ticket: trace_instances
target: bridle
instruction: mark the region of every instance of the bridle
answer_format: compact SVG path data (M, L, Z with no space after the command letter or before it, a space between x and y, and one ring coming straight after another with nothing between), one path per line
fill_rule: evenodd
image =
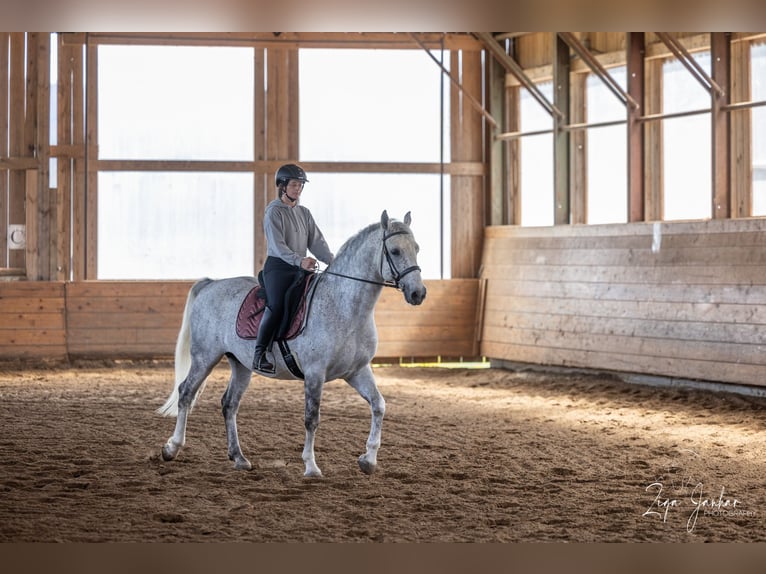
M381 282L347 275L326 270L320 272L326 274L375 285L395 288L401 291L401 286L400 281L407 275L415 271L421 271L420 266L416 265L411 266L400 272L397 268L389 251L386 242L389 238L399 235L410 234L405 230L401 230L388 233L384 233L382 250L383 254L380 265L380 275L383 276L383 261L384 256L393 277L393 281L385 281Z

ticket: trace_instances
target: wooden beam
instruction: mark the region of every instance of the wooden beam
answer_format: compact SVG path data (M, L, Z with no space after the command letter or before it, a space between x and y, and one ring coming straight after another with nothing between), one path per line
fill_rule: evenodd
M711 116L712 130L711 141L712 159L711 157L713 199L712 214L714 218L723 219L731 217L733 211L730 172L730 113L722 109L730 101L730 89L717 90L713 89L711 93ZM728 87L730 83L731 48L729 34L724 32L712 32L711 37L711 56L712 80L716 85Z
M485 144L489 152L488 196L487 200L488 210L487 225L502 225L508 222L507 202L508 194L508 175L506 148L507 144L494 138L491 130L487 130ZM504 127L506 123L506 91L504 78L505 72L501 65L494 59L490 59L487 65L487 89L490 112L500 123Z
M639 107L627 106L627 137L628 217L628 222L636 222L643 221L645 216L644 208L645 203L644 172L645 168L644 159L644 126L637 120L644 111L644 84L645 68L644 64L645 46L644 34L639 32L627 33L627 84L628 92Z
M625 92L604 67L577 38L572 32L559 32L558 36L562 39L575 51L591 70L621 102L624 105L635 108L638 108L638 102L633 99L630 94Z
M663 122L656 121L644 124L644 220L649 221L657 221L663 219L664 205ZM652 60L645 63L645 106L646 114L661 113L663 108L662 91L663 81L662 60Z
M585 128L579 130L569 131L570 150L571 223L580 224L587 224L588 200L588 178L587 163L588 151L587 146L588 132ZM587 75L576 75L571 79L570 94L570 121L574 123L587 123Z
M553 71L554 107L562 112L562 117L556 118L554 136L554 221L556 225L570 223L570 134L561 127L569 124L570 106L570 61L569 46L560 38L556 34L555 38Z
M0 32L0 157L8 157L8 145L9 121L7 112L9 103L9 71L10 35L6 32ZM8 174L0 171L0 269L8 268L7 251L7 219L6 215L8 208ZM4 168L0 159L0 170Z
M266 84L266 52L265 48L255 47L254 67L255 71L254 78L254 160L256 164L265 160L267 156L266 131L267 120L266 113L266 101L267 97ZM263 226L264 213L268 200L269 179L266 174L259 172L253 165L254 179L254 238L254 265L253 274L256 275L263 266L267 256L265 233Z
M431 53L429 49L419 38L416 34L411 32L410 34L413 39L425 52L436 65L440 68L443 74L447 76L454 86L458 88L474 107L479 112L484 116L493 128L498 129L498 123L492 115L473 94L465 90L459 80L454 77L451 72L442 65Z
M385 32L284 32L278 34L271 32L220 33L213 32L189 33L136 33L90 32L87 38L88 44L153 45L245 46L267 49L329 48L336 49L416 49L407 33ZM469 33L420 32L419 36L429 49L439 49L443 39L446 50L482 51L482 45ZM85 34L67 34L68 40L76 43Z
M42 223L40 215L40 204L42 199L38 184L38 170L29 170L25 172L26 179L25 184L26 228L26 273L27 279L35 281L42 279L41 258L39 236L40 227Z
M735 218L750 217L752 213L752 195L753 191L752 170L752 112L750 108L730 112L730 138L731 143L730 168L732 203L732 210L731 217ZM751 44L747 42L733 42L731 48L730 93L729 104L738 102L747 101L751 98Z
M55 244L52 206L55 205L51 197L49 181L50 144L50 33L31 33L28 52L34 54L29 58L35 60L36 65L30 66L28 74L34 85L35 96L34 107L28 107L28 112L34 119L34 130L32 136L38 164L34 177L35 188L33 192L38 198L34 209L29 202L30 184L30 172L27 172L27 226L32 219L36 228L33 240L36 244L36 249L31 249L28 241L27 248L27 275L29 279L40 280L51 280L54 276L55 267L53 263L54 243ZM27 235L28 240L33 235L28 228Z
M90 280L98 279L98 174L88 169L89 164L98 159L98 46L90 46L86 46L86 100L84 108L85 160L82 172L84 183L86 239L86 251L85 256L86 278Z
M25 158L29 156L26 138L26 116L25 112L26 94L26 87L25 32L12 32L10 36L9 118L9 158ZM8 206L8 224L25 224L26 220L25 211L25 185L26 179L24 171L12 171L9 175ZM16 249L8 252L8 267L25 268L25 250Z
M56 239L55 265L57 270L56 279L60 281L70 280L71 274L71 258L72 236L71 216L72 198L72 167L74 154L69 153L67 157L59 157L57 162ZM81 146L73 145L71 126L72 102L71 92L72 86L72 67L74 59L70 54L75 48L64 43L64 35L58 35L58 67L57 106L57 145L73 150L77 150L80 155L84 157L84 151Z
M488 50L506 69L511 74L525 87L540 105L554 117L559 118L564 115L560 108L554 103L549 102L536 85L534 81L528 77L525 71L503 48L494 38L490 33L481 32L475 34Z

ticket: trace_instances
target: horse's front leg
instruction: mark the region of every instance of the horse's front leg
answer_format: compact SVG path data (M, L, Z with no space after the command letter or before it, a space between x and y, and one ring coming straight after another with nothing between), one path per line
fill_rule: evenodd
M312 380L307 376L304 384L305 400L305 421L306 435L302 458L305 464L305 469L304 476L309 477L321 477L322 473L315 461L314 445L315 439L315 435L320 419L320 405L324 380Z
M385 401L377 387L371 367L368 365L351 377L346 381L369 403L371 411L371 427L366 446L366 452L358 458L358 463L361 470L367 474L371 474L375 471L377 464L377 455L381 442L381 434L383 418L385 413Z
M251 371L235 358L229 355L229 361L231 368L231 377L227 388L221 400L222 410L226 428L229 459L233 461L236 469L245 470L252 470L252 464L243 454L239 443L237 425L237 415L241 399L249 385L252 375Z

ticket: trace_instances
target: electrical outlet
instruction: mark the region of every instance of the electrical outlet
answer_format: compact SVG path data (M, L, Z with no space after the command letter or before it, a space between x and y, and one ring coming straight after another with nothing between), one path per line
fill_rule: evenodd
M23 224L9 224L8 229L8 250L22 250L26 248L26 226Z

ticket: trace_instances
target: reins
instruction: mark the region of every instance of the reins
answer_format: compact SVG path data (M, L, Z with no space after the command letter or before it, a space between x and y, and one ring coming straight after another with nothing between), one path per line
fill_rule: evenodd
M383 236L383 253L389 266L390 271L394 277L393 281L378 281L347 275L327 270L321 271L317 271L317 273L326 274L379 286L401 289L400 280L408 274L415 271L421 271L421 268L417 265L410 266L402 272L399 272L395 265L386 245L386 241L393 236L407 234L410 232L401 230ZM381 277L382 275L383 257L381 259Z

